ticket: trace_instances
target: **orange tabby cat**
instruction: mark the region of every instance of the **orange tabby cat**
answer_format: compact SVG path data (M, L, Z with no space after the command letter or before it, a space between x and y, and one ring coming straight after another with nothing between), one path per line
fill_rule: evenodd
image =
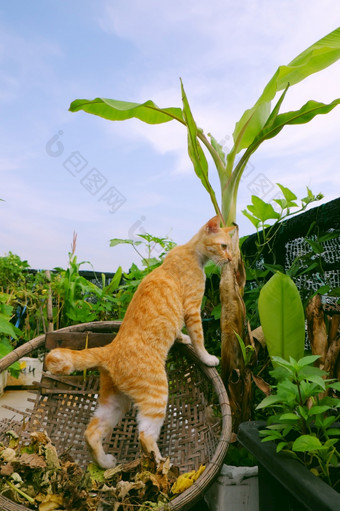
M157 463L162 459L156 443L164 420L168 396L168 386L165 365L168 351L176 339L184 343L191 343L202 362L209 366L216 366L219 362L218 358L209 354L205 349L200 312L205 283L204 265L210 259L219 265L231 260L230 248L231 240L228 232L235 227L221 228L218 217L214 217L185 245L175 247L169 252L160 266L143 279L132 299L118 333L112 343L104 347L81 350L57 349L51 351L46 357L46 368L54 374L69 374L74 371L97 367L101 370L99 405L86 431L85 436L90 451L95 461L103 468L115 467L115 458L103 451L102 441L128 410L132 400L138 411L137 416L140 442L145 451L154 452ZM180 332L185 324L189 336Z

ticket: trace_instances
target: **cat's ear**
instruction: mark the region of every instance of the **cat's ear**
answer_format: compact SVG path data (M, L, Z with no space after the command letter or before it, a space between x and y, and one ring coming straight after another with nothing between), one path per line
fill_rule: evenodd
M235 223L234 225L226 227L223 228L223 231L227 233L232 236L233 236L233 233L234 235L236 231L237 233L238 227Z
M216 216L211 219L208 222L205 226L205 230L209 233L215 233L219 231L220 229L220 218L217 216Z

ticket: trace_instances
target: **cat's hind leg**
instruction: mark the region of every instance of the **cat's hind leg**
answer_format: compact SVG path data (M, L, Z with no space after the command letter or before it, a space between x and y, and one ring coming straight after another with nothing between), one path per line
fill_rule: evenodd
M85 432L85 438L90 452L93 458L98 465L103 468L113 468L116 464L116 459L110 454L105 454L102 443L104 439L118 423L128 410L130 405L130 399L114 387L111 377L107 371L101 369L99 404Z
M137 417L140 443L143 450L146 454L154 453L157 465L163 460L157 444L161 428L164 422L168 397L168 384L164 368L162 368L162 374L158 370L153 373L158 375L151 384L149 381L146 383L144 392L137 396L132 397L138 409Z

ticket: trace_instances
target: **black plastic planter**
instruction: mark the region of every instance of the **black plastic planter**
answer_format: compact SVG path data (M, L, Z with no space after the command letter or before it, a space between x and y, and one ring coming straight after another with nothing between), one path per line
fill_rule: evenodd
M262 443L257 430L264 428L265 422L245 422L240 425L238 433L238 441L258 460L259 468L259 511L340 511L340 494L314 475L299 462L276 453L275 446L272 442Z

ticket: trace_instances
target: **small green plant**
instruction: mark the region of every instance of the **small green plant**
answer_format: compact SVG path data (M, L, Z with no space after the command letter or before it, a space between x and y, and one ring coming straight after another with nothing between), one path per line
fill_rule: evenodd
M8 295L7 304L13 307L12 314L13 317L12 321L21 330L20 343L24 342L46 331L46 302L48 294L48 281L45 272L31 272L30 267L27 261L22 259L17 255L10 252L0 258L0 292L4 293Z
M266 428L259 432L263 442L274 441L277 445L276 451L285 453L295 458L308 467L315 475L319 476L332 486L336 487L340 480L332 480L332 470L340 467L339 438L340 430L334 427L334 423L340 419L340 399L330 394L340 391L340 383L333 380L326 379L327 373L319 368L312 366L320 356L314 355L304 357L297 361L290 356L289 361L276 357L271 357L276 367L271 373L277 382L271 395L264 398L256 409L270 408L273 414L268 418Z
M141 259L143 265L150 271L155 267L160 265L166 253L172 249L177 244L167 237L163 238L154 236L148 233L138 234L138 236L142 240L125 239L115 238L110 240L110 246L113 247L122 244L130 244ZM140 246L143 246L146 253L145 257L139 249ZM154 251L160 254L157 257L152 256Z
M283 197L272 201L276 203L277 209L269 202L266 202L255 195L252 195L251 200L252 204L248 205L242 212L252 223L256 229L258 241L258 247L269 243L276 234L281 222L291 216L305 211L308 205L323 198L322 194L314 195L311 190L307 187L307 196L301 199L301 204L297 205L297 196L288 188L278 183L277 184L282 193ZM272 224L268 222L273 220L276 221Z
M81 323L95 320L96 316L93 311L92 305L88 300L92 294L96 293L97 287L79 274L79 267L86 262L78 263L73 251L69 254L69 264L66 270L59 268L57 269L58 273L57 277L53 279L52 286L52 290L56 297L56 316L55 321L57 328L67 326L76 323Z
M253 298L258 293L271 272L279 271L288 275L293 279L297 279L310 277L313 281L315 287L320 286L315 290L300 288L301 297L305 307L309 301L315 294L325 294L336 297L340 296L340 289L331 285L324 268L324 252L329 242L339 237L340 232L336 230L320 234L316 220L312 222L304 239L304 245L300 254L295 258L290 267L286 269L281 265L276 263L275 244L276 237L281 227L281 222L291 216L305 211L308 205L323 198L322 194L315 195L307 186L307 196L301 199L301 204L297 204L297 197L291 190L278 183L277 184L283 194L283 198L274 200L279 209L274 209L272 202L266 202L256 196L252 196L252 204L248 205L242 212L252 223L256 229L257 237L255 254L245 259L246 265L247 280L256 283L256 287L245 288L245 301L250 318L254 316L256 321L256 313L252 312L254 302ZM272 264L267 263L271 258ZM262 260L263 254L266 262ZM240 241L245 241L246 237Z
M242 338L235 331L235 334L237 338L240 345L245 366L249 365L254 355L255 351L255 347L252 345L245 345L245 344Z
M13 341L21 334L20 330L13 325L10 320L11 320L13 312L13 307L7 304L10 297L9 295L4 293L0 293L0 358L2 358L13 350ZM20 372L20 366L19 362L16 362L9 367L9 371L12 376L18 377Z
M142 263L143 268L139 268L134 262L127 273L122 273L121 267L119 270L122 277L122 281L112 297L112 301L115 306L115 313L118 319L123 319L127 308L136 290L142 279L154 269L161 265L165 255L177 244L167 237L163 238L154 236L148 233L138 234L139 240L115 238L110 240L110 246L114 247L121 244L126 244L131 245L140 258Z
M25 281L25 272L29 267L29 263L25 260L21 260L19 256L10 252L4 256L0 258L0 290L1 292L10 294L14 287L20 287Z

